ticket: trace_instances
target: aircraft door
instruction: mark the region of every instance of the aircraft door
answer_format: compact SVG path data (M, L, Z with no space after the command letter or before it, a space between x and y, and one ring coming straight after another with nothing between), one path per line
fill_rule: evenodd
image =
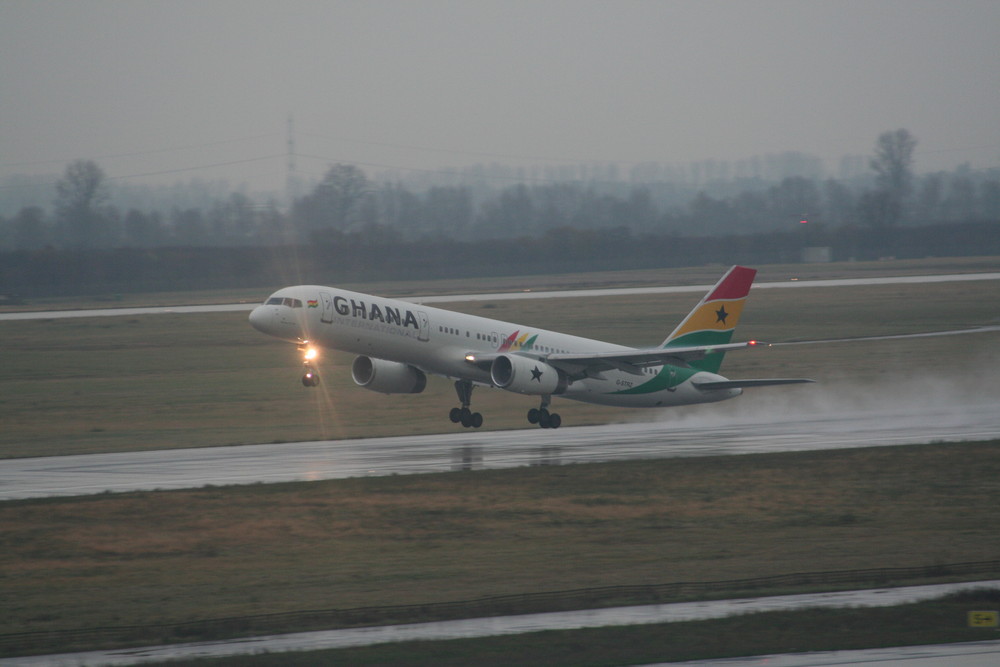
M322 304L321 322L329 324L333 322L334 304L332 295L327 292L320 292Z
M417 315L419 322L419 327L418 340L425 342L429 341L430 325L428 315L423 311L417 311Z

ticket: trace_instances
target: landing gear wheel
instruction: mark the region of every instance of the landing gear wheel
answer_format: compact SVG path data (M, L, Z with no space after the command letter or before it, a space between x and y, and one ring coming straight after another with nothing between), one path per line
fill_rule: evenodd
M547 408L550 403L551 396L545 394L542 398L541 407L537 409L533 408L528 411L527 418L529 423L535 424L544 429L552 428L553 429L558 428L561 424L561 417L556 413L550 413Z
M320 382L320 378L315 372L311 371L307 371L302 378L302 382L303 386L308 387L313 387L318 386Z
M550 412L544 408L537 410L533 408L528 411L528 421L533 424L537 424L542 428L559 428L562 424L562 418L556 412Z
M461 411L461 424L467 428L478 428L482 426L483 418L481 414L477 412L474 413L464 407Z
M449 419L454 423L461 423L463 427L470 428L480 428L483 423L483 418L481 414L477 412L472 412L470 408L471 396L474 385L468 381L459 380L455 382L455 389L461 404L461 408L452 408L449 413Z

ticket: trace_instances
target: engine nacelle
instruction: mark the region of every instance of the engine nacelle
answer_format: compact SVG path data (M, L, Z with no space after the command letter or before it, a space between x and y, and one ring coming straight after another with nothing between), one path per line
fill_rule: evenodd
M399 393L417 394L423 392L427 381L425 374L415 367L401 363L363 356L358 356L352 364L352 379L360 386L372 391L388 394Z
M534 395L542 395L561 394L566 390L567 382L565 375L555 368L542 361L518 355L501 355L494 360L491 367L491 378L494 385L501 388L518 393Z

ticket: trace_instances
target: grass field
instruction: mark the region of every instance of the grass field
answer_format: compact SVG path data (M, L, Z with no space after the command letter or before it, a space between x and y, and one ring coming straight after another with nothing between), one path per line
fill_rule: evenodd
M306 389L299 384L300 362L293 346L263 336L250 328L243 313L42 320L0 323L0 415L0 457L48 455L440 432L456 429L445 416L457 402L450 381L433 377L423 395L386 396L359 389L350 378L351 355L330 352L320 363L324 381L319 389ZM922 385L937 394L946 386L952 399L997 391L997 369L1000 333L983 333L969 336L768 348L728 354L722 371L730 377L804 376L821 380L821 387L772 388L749 392L735 401L706 408L713 411L754 410L759 403L850 399L851 394L911 397ZM752 293L736 338L781 341L919 332L995 324L1000 316L1000 289L992 281L826 289L762 290ZM448 304L456 310L637 346L658 344L699 298L693 294ZM487 429L523 428L524 414L537 400L496 390L477 389L473 406L485 415ZM680 417L699 408L658 411L621 410L555 399L565 425ZM600 276L584 282L627 282L624 276Z

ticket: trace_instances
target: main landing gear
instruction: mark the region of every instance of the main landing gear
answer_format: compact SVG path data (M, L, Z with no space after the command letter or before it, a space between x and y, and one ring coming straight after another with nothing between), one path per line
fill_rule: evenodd
M454 423L460 423L467 428L480 428L483 423L483 416L477 412L472 412L470 408L472 391L474 386L471 382L463 380L455 381L455 387L461 406L450 409L449 418ZM551 396L543 396L540 408L529 410L527 416L529 423L536 424L542 428L549 429L559 428L561 420L560 414L548 412Z
M471 396L474 385L469 381L463 380L455 381L455 386L456 392L461 403L461 407L452 408L449 414L450 420L454 423L460 423L467 428L478 428L482 426L483 422L483 418L481 414L477 412L472 412L470 408L471 402Z
M550 413L547 408L550 403L550 396L544 396L540 408L536 409L532 408L527 414L528 423L539 425L543 429L548 428L557 429L561 424L561 416L557 413Z

